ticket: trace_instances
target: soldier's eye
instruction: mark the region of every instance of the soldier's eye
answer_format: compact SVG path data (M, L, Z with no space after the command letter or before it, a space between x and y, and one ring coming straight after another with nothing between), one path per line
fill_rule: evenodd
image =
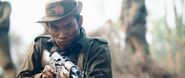
M69 26L65 27L67 28L71 28L73 26L71 25Z
M72 25L68 25L64 28L67 29L68 29L68 30L72 28L74 26Z
M54 31L58 31L60 29L56 26L50 26L50 29Z

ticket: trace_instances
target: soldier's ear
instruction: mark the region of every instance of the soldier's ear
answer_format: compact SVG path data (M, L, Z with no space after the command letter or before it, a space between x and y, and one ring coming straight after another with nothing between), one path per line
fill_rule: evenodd
M83 16L81 14L80 17L78 21L78 24L81 28L83 21Z

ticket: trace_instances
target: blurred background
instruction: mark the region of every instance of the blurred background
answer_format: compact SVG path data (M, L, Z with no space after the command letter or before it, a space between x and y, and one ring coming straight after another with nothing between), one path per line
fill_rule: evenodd
M185 78L185 41L185 0L80 0L83 4L82 16L84 17L83 26L88 34L88 36L99 36L104 38L108 40L112 58L112 62L113 76L115 78ZM18 70L21 65L28 48L33 41L35 37L36 37L44 32L44 27L40 24L36 22L44 16L44 4L47 0L0 0L10 2L12 9L11 13L10 28L9 37L10 35L11 56L16 67ZM1 68L1 74L3 71Z

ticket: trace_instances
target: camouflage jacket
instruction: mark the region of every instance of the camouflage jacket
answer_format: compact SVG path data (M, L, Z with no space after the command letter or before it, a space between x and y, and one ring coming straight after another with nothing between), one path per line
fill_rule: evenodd
M85 78L112 78L111 59L109 49L106 41L102 39L98 38L87 38L85 34L84 30L82 30L80 38L70 50L69 51L71 52L66 52L66 55L70 56L73 58L72 61L73 62L78 65L81 70L81 71L85 72L82 74L85 75ZM37 37L35 40L35 42L31 49L30 49L22 66L19 73L18 74L17 78L33 77L34 78L41 78L42 74L42 69L43 71L44 67L42 64L42 58L43 49L47 49L52 52L52 50L54 47L53 43L50 37ZM80 54L82 54L83 57L80 61Z

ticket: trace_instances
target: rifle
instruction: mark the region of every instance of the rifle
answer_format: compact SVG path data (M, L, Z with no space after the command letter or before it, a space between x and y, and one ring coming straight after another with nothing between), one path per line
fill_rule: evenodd
M57 52L52 53L52 54L47 51L44 51L44 54L43 54L45 58L46 56L45 55L48 55L48 52L50 57L49 58L49 64L53 69L54 67L54 69L56 73L56 78L60 78L60 74L62 67L63 66L69 73L69 77L72 78L80 78L80 71L77 65L76 65L69 60L69 58L62 56Z

